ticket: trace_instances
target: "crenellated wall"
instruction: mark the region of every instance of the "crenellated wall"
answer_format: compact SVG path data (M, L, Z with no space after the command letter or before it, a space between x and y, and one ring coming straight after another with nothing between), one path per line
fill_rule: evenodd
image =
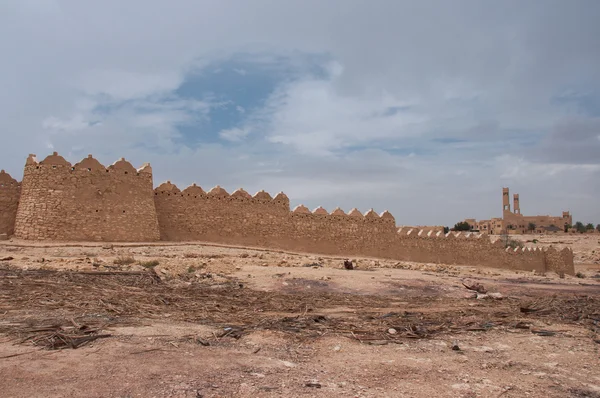
M21 186L19 183L3 170L0 170L0 235L5 234L9 236L13 234L14 230L17 208L19 202Z
M553 250L507 249L501 241L492 242L487 234L444 233L435 229L397 228L394 217L386 211L379 215L371 210L364 215L354 208L347 214L338 208L330 213L321 206L311 211L301 204L290 212L288 199L282 192L273 199L264 190L252 196L241 188L230 195L218 186L207 192L195 184L182 191L168 181L155 189L155 201L161 232L161 239L172 241L201 241L252 246L344 256L366 256L418 262L446 263L545 272L549 270L573 274L573 253L568 249L560 251Z
M252 196L241 188L231 194L218 186L207 192L195 184L183 190L168 182L152 189L152 170L148 164L137 170L123 158L107 168L90 156L73 166L55 152L39 163L33 154L27 160L21 185L4 173L0 173L0 233L14 234L17 238L35 240L88 241L198 241L345 256L363 256L409 261L496 267L508 269L574 274L573 253L570 249L556 250L507 249L501 241L491 242L488 235L454 233L445 234L437 228L397 228L395 218L388 211L378 214L371 210L364 214L353 208L348 214L338 208L331 212L319 207L312 211L301 205L290 211L289 198L281 192L274 197L262 190Z
M152 170L148 164L137 170L123 158L106 168L90 155L73 166L55 152L38 163L34 154L28 157L21 186L21 198L16 215L15 234L17 238L36 240L117 241L151 241L159 239L158 224L152 194Z
M154 194L162 240L177 241L195 240L211 242L261 246L265 246L277 239L281 228L281 223L286 217L289 212L289 199L284 194L280 194L273 198L266 192L260 192L253 196L242 190L236 191L231 195L222 188L218 186L207 192L194 184L182 191L168 181L156 188Z

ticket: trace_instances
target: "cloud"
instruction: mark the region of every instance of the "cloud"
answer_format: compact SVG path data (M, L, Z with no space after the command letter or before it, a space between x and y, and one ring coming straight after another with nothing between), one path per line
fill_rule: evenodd
M249 130L245 129L236 128L233 128L229 129L225 129L220 131L219 134L220 137L225 140L235 142L243 140L250 132Z
M422 125L426 120L416 112L410 111L389 114L389 108L410 107L411 103L406 103L387 94L359 98L343 95L334 90L341 73L337 76L332 76L331 80L308 79L284 85L271 96L261 118L268 121L266 128L268 139L273 142L291 145L302 152L326 152L352 146L368 146L372 143L389 140L396 140L422 132Z
M137 163L152 162L156 178L227 186L287 191L293 201L313 206L391 209L400 224L451 224L465 217L486 218L499 215L498 194L502 185L520 191L524 213L555 213L567 208L584 221L600 222L600 210L593 204L600 193L599 179L600 55L600 3L594 1L570 2L551 0L545 2L433 0L425 3L397 0L370 2L351 0L274 2L270 0L205 2L182 0L168 6L158 0L83 2L72 0L6 1L0 3L0 45L8 62L0 63L0 130L2 167L19 176L27 153L45 154L50 146L75 161L91 152L108 164L123 155ZM197 75L205 78L195 85Z
M542 162L559 162L573 164L581 164L600 165L600 117L580 117L567 118L556 124L551 130L543 139L535 154L537 159Z

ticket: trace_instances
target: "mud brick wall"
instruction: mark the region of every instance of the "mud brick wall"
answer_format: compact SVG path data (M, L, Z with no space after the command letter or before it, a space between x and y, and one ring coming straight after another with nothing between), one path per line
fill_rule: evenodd
M216 187L208 192L197 186L193 185L182 191L168 181L154 190L154 198L160 226L161 239L171 241L201 241L230 244L271 247L277 246L280 235L284 229L283 225L289 212L289 199L282 193L273 198L266 192L259 192L253 197L243 190L239 190L230 195L220 187Z
M397 243L394 247L396 252L395 256L402 256L405 260L422 262L441 263L502 268L507 269L546 272L545 257L545 252L541 250L527 250L506 248L500 240L492 243L488 234L477 234L454 232L444 234L440 232L426 234L419 230L399 230Z
M288 198L281 192L273 198L263 190L253 196L241 189L230 195L218 186L207 192L196 184L181 191L169 181L156 188L154 194L162 240L175 241L200 241L239 245L258 246L267 248L345 256L365 256L409 261L495 267L508 269L544 272L561 268L567 273L574 273L572 262L572 252L566 249L559 253L551 250L507 249L501 241L491 242L488 235L453 233L445 233L431 229L397 229L394 217L386 211L379 215L372 210L363 215L356 208L346 214L339 208L330 213L320 207L312 211L301 205L290 211Z
M158 223L152 193L152 171L149 165L137 170L123 158L107 168L90 156L73 166L55 152L40 162L35 159L35 155L30 155L26 163L21 189L21 198L16 217L15 234L16 238L36 240L83 241L154 241L159 239Z
M241 188L230 195L223 189L217 186L206 193L201 187L193 185L182 191L168 181L155 189L155 200L162 240L179 241L201 241L265 247L290 250L335 254L365 254L375 256L381 253L381 241L385 239L385 235L393 235L396 229L393 217L388 213L383 219L371 211L365 217L357 211L348 216L339 209L331 215L321 208L311 212L301 205L291 212L289 206L289 199L284 193L278 193L273 199L269 193L261 191L252 196Z
M558 250L551 247L545 252L546 268L549 271L553 271L559 274L563 273L573 275L575 274L574 269L573 253L566 249Z
M252 196L241 188L231 194L218 186L207 192L195 184L182 191L168 181L153 190L152 171L149 164L137 169L123 159L106 168L90 155L73 166L55 152L39 163L33 154L27 160L21 185L5 174L0 175L4 184L0 189L0 227L11 234L13 222L16 238L36 240L79 241L196 241L249 246L350 257L363 256L409 261L492 267L543 272L552 271L574 274L573 253L568 249L558 251L554 249L540 250L505 248L501 241L491 242L488 235L453 233L445 234L437 229L397 228L395 218L388 211L378 214L371 210L363 215L356 208L347 213L338 208L331 213L320 207L312 211L301 205L290 211L289 197L281 192L274 197L263 191Z
M5 234L9 236L13 235L14 231L16 215L20 196L21 185L7 173L3 169L0 172L0 235Z

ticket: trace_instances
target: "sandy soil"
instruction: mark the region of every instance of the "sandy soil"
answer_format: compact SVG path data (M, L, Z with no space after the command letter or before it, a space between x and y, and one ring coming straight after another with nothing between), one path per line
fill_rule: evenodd
M342 258L203 245L129 245L0 243L0 376L3 397L332 397L600 397L600 268L586 259L600 248L596 237L565 237L538 239L537 244L571 245L580 259L576 268L585 278L504 271L493 269L354 258L355 270L343 270ZM91 336L106 335L76 349L50 349L73 336ZM481 283L496 299L466 289L463 284Z

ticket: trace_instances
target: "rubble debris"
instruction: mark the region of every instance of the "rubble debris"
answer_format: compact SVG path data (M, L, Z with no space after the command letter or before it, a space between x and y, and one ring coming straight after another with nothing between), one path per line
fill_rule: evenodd
M29 335L21 341L23 343L29 341L33 343L33 345L42 347L49 350L55 350L67 348L77 349L97 339L111 337L111 334L101 334L102 326L93 327L86 325L80 325L71 319L71 325L52 325L33 327L21 330L21 334Z
M322 386L319 382L313 381L309 381L311 382L306 382L305 385L307 387L315 388L319 388L319 390Z
M530 329L531 325L525 322L517 322L514 327L517 329Z
M547 324L558 323L564 324L577 323L590 329L592 338L598 339L597 329L599 301L595 296L579 295L571 297L545 297L518 303L514 306L506 300L493 304L471 303L478 309L472 309L470 304L460 311L439 312L400 311L381 313L380 309L390 305L388 297L358 296L353 298L353 305L357 308L358 316L354 318L324 316L313 312L325 308L348 305L348 296L341 294L301 291L281 293L273 292L265 293L239 287L240 281L232 278L223 282L210 278L201 282L197 279L191 284L177 284L176 280L161 281L155 269L140 271L61 271L46 269L21 269L0 264L0 289L5 295L4 304L13 308L29 308L34 302L36 310L59 309L79 314L84 307L88 313L103 313L119 317L134 317L141 314L149 318L159 317L167 311L172 320L187 319L200 315L206 324L220 327L221 331L215 333L215 339L238 339L257 330L273 330L303 338L316 338L326 335L344 336L369 345L402 344L408 339L427 339L449 333L484 332L500 327L527 330L539 319ZM20 327L0 325L0 332L23 335ZM88 286L94 290L93 295L78 286ZM249 302L253 310L248 312ZM48 320L40 323L48 326ZM397 333L388 333L393 328ZM134 291L135 300L130 299Z
M324 266L320 263L316 262L312 263L307 263L302 266L304 267L322 267Z
M344 259L344 268L347 270L353 270L354 268L353 264L351 260L346 259L345 261Z
M539 336L543 336L545 337L552 336L556 335L556 332L551 331L542 329L538 330L531 329L531 332Z
M475 291L478 293L484 294L488 292L487 291L483 285L477 282L467 283L464 282L462 283L464 287L470 290Z

